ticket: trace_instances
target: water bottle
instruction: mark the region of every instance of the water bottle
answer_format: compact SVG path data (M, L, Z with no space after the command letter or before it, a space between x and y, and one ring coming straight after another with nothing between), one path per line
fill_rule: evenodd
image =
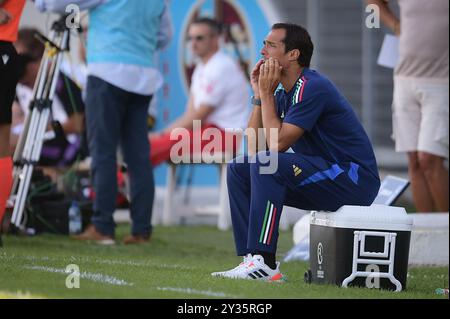
M81 232L82 226L82 220L81 211L77 202L73 201L70 207L68 212L69 222L69 234L73 235L78 234Z

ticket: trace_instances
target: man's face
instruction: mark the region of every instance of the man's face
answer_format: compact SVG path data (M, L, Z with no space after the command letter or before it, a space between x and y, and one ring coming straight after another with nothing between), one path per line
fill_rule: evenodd
M190 43L192 52L197 56L201 58L210 54L217 44L217 36L213 35L209 26L205 24L194 24L190 26L188 34L188 39Z
M286 35L286 31L283 29L276 29L271 31L266 37L264 41L264 45L261 51L261 55L263 56L264 60L268 60L269 58L273 58L278 60L283 69L287 68L289 66L289 62L288 55L285 51L285 45L283 41Z

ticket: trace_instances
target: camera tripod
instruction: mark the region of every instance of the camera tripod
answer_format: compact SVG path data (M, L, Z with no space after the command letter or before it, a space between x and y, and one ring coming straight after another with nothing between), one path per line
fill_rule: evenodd
M45 43L45 49L33 90L33 98L29 106L29 111L25 121L24 129L20 137L14 155L13 183L10 198L10 200L14 205L11 223L17 227L22 229L22 223L26 201L34 167L39 161L46 131L50 115L61 63L64 52L69 51L70 31L66 26L66 16L53 23L48 39L44 36L39 36L40 40Z

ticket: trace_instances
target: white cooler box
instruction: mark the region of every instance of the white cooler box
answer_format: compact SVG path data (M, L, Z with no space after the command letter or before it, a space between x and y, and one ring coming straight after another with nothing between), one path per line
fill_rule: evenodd
M406 288L407 272L411 231L413 222L412 217L407 214L404 208L381 205L373 205L369 206L344 206L335 212L312 212L310 223L310 269L305 274L305 282L335 284L345 287L350 286L358 286L372 288L381 288L399 291Z

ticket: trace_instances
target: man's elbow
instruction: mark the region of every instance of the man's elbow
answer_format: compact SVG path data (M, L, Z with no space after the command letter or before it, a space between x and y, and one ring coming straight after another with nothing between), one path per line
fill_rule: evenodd
M208 115L202 113L198 113L193 115L193 120L204 122L207 119Z
M270 144L269 149L272 152L276 152L281 153L287 151L290 147L291 145L281 140L280 140L276 143Z
M194 112L193 113L193 120L206 121L211 114L213 113L214 109L213 107L207 106L201 106L199 109Z

